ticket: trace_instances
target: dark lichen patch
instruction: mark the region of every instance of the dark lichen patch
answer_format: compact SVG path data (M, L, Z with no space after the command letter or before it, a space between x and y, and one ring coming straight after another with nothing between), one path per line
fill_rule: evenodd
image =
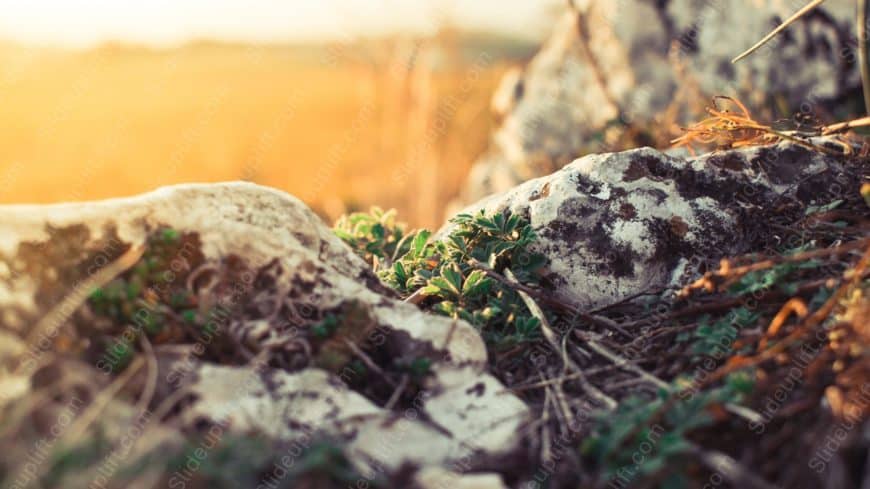
M473 394L477 397L480 397L484 395L486 391L486 387L484 383L480 382L474 385L466 390L466 394Z
M642 178L664 183L672 183L680 196L690 201L703 197L708 197L724 205L739 205L743 202L758 203L764 202L767 191L765 187L751 182L744 172L747 167L743 155L731 152L719 154L715 153L701 159L705 163L728 172L717 174L707 171L698 171L687 165L678 165L674 162L660 156L644 155L633 156L623 175L623 181L632 182Z
M308 249L315 249L316 245L318 244L315 237L312 237L309 233L298 231L294 231L292 234L299 242L302 247Z
M744 229L744 219L739 217L746 212L741 209L734 211L727 212L727 216L737 216L733 223L729 217L724 218L710 209L696 208L693 211L697 222L702 223L704 229L703 233L696 232L693 237L694 254L701 254L709 256L722 256L728 253L737 252L739 247L743 247L746 245L741 243L742 233ZM755 223L763 226L762 222ZM734 249L726 245L732 245ZM726 244L724 248L722 243Z
M580 197L578 198L570 198L561 203L557 212L557 218L553 221L558 226L570 226L570 229L564 229L565 231L575 231L583 228L580 224L597 213L602 212L602 206L600 202L593 201L587 198ZM572 232L569 237L572 239L579 236L576 232Z
M795 191L795 198L800 202L807 203L826 204L832 201L847 198L859 193L860 182L855 173L850 173L843 171L836 171L832 169L828 169L801 179Z
M803 174L803 170L808 167L817 155L808 149L798 145L777 145L779 146L763 147L759 148L755 157L751 159L750 164L755 171L766 176L774 184L792 184L797 182Z
M734 172L740 172L747 168L745 158L741 154L730 151L728 152L711 154L706 160L707 164L720 169L728 170Z
M663 265L665 269L674 269L680 260L694 256L699 250L694 243L684 239L689 226L678 216L674 216L670 219L650 218L645 222L652 236L656 236L653 240L656 244L649 262Z
M625 182L633 182L649 175L646 165L639 159L632 159L623 174L622 180Z
M670 220L670 225L671 233L682 239L686 235L689 230L688 224L679 216L673 216Z
M643 178L647 178L653 181L660 181L672 179L676 172L676 168L659 157L641 153L636 153L631 155L629 163L623 174L622 181L627 182L633 182Z
M639 259L638 255L628 243L619 242L610 238L611 233L604 222L613 222L604 220L599 221L595 228L586 238L583 243L589 251L593 252L604 266L596 271L600 274L620 278L629 278L635 276L634 264Z
M629 191L622 187L616 186L611 186L609 189L609 200L618 200L625 197L629 194Z
M551 221L539 232L546 242L565 243L564 248L559 250L562 255L583 246L597 257L589 266L594 273L621 278L634 276L634 261L639 257L629 244L619 242L610 238L612 231L609 226L621 219L623 213L630 213L637 210L627 202L614 209L609 205L594 207L576 199L570 199L560 206L559 216L565 216ZM595 228L588 228L581 223L596 223ZM589 218L593 213L597 215L593 219Z
M284 378L279 375L279 371L275 369L258 369L257 372L261 381L265 387L267 392L270 393L278 392L284 385Z
M579 224L571 220L563 220L557 219L548 223L547 226L540 231L541 236L549 241L562 242L567 242L571 243L579 241L588 232Z
M663 181L675 179L680 170L668 160L663 159L661 156L656 156L644 154L637 157L636 160L641 168L645 169L646 177L654 181Z
M618 213L621 219L628 221L634 219L637 215L637 211L635 207L631 203L627 202L621 202Z
M648 196L654 200L657 205L664 205L668 198L668 193L661 189L657 188L645 188L641 189L637 189L633 191L634 194Z
M590 195L594 195L601 192L602 184L585 175L576 172L573 176L576 183L576 188L581 194Z
M740 206L746 203L759 204L764 202L769 196L769 190L762 185L753 183L743 174L732 174L718 178L710 172L695 170L687 167L682 169L674 175L673 181L679 195L685 199L690 201L706 197L714 200L726 207Z

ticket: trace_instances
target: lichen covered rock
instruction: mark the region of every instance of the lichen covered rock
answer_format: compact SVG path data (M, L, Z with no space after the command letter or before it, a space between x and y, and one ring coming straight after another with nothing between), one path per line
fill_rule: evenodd
M654 292L664 287L679 285L702 272L719 258L757 249L779 246L775 224L788 224L788 219L801 215L808 204L831 202L848 191L856 191L860 179L851 173L845 160L788 142L772 146L716 152L694 158L677 158L649 148L586 156L547 176L534 179L504 193L491 196L465 209L470 214L484 208L487 213L508 210L528 219L539 237L535 250L549 258L548 280L555 292L586 308L605 305L644 292Z

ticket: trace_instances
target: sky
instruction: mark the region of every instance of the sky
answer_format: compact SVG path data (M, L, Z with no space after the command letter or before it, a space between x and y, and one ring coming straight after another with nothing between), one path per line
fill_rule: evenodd
M195 39L219 39L231 41L272 41L337 39L394 32L429 32L446 16L463 27L504 32L537 39L545 29L548 9L554 0L14 0L0 0L0 38L24 43L85 47L113 40L159 45L172 45Z

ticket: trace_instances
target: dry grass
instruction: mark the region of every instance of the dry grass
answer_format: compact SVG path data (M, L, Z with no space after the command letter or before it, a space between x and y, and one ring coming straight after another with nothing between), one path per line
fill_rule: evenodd
M745 105L738 100L728 96L715 96L711 107L707 108L708 117L688 127L682 129L683 134L672 141L673 147L686 147L691 154L695 155L695 147L718 149L725 148L736 148L777 143L786 140L820 152L838 156L843 155L849 156L855 154L855 147L860 141L850 139L843 135L855 128L868 126L870 118L863 118L841 123L816 127L809 130L779 130L755 120ZM821 136L830 136L823 144L816 144L813 138ZM861 156L866 152L866 145L862 143Z
M376 204L401 208L413 224L434 226L443 216L430 210L452 198L474 158L484 149L492 122L488 110L489 96L504 66L495 59L481 67L477 82L463 85L475 66L446 50L439 51L447 60L436 73L423 62L411 70L402 69L407 59L396 42L366 49L366 57L350 49L195 45L167 52L108 47L85 53L38 51L7 47L0 49L0 148L0 202L47 202L101 198L131 194L178 182L246 179L292 192L331 219L348 210ZM410 178L432 171L437 166L437 182L430 182L431 194L422 196L410 189L422 182ZM446 127L415 157L419 140L444 120ZM451 96L460 101L452 111L442 107Z

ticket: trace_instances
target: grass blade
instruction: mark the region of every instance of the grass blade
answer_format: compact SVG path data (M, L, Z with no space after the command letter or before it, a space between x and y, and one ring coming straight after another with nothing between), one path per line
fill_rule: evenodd
M757 43L747 50L732 60L732 63L736 63L742 59L748 56L757 50L790 25L796 21L801 17L825 1L826 0L812 0L767 35Z

